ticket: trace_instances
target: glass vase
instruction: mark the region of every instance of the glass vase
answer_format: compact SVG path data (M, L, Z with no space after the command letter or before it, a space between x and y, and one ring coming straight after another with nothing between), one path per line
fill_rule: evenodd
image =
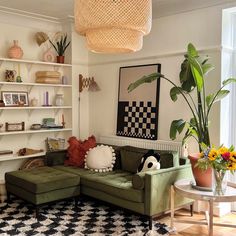
M220 196L225 194L227 186L227 171L225 170L217 170L215 169L214 168L212 178L213 176L212 186L213 194L217 196Z

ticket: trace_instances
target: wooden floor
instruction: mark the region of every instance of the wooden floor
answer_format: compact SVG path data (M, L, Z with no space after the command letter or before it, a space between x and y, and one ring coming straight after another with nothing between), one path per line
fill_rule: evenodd
M177 230L176 236L208 236L208 233L207 226L203 225L194 225L181 223L175 222L175 227ZM225 227L214 226L214 236L236 236L236 229ZM205 218L204 214L202 214L194 213L194 217L190 217L189 211L183 210L178 210L180 211L176 211L175 216L176 218L180 217L182 219L188 217L188 219L200 220L204 220ZM231 224L235 224L236 226L236 212L229 214L222 217L214 217L214 222L217 222ZM158 219L159 222L164 223L168 225L170 225L170 218L171 217L167 216L166 217Z

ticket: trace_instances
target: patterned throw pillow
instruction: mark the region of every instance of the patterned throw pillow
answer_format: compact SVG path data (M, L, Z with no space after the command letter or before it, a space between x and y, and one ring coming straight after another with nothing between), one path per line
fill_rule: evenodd
M98 146L95 146L97 147L90 149L87 153L85 157L85 168L88 169L98 172L103 172L112 171L112 170L114 166L116 157L115 154L113 147L102 145Z
M68 159L63 163L66 165L68 165L80 167L84 167L84 161L86 153L89 149L95 147L96 145L96 140L94 136L93 135L88 138L88 139L83 141L75 139L77 138L75 137L70 137L68 141L69 145L68 149L67 150Z
M147 172L145 171L160 169L160 155L158 153L154 153L154 151L153 150L149 150L142 158L140 164L138 168L137 173L142 172Z

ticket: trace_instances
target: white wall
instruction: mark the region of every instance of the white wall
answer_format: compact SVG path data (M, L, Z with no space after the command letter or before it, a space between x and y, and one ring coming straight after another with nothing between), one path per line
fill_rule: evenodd
M215 65L216 69L211 73L207 79L207 87L210 93L220 87L221 37L221 27L222 9L224 5L207 8L155 19L153 23L151 34L144 38L144 42L143 49L139 52L133 54L123 55L111 55L89 54L89 74L94 77L101 87L101 91L97 93L90 93L90 131L96 135L107 134L115 134L116 130L117 107L119 74L119 66L137 65L153 63L161 63L163 73L174 82L178 83L178 76L180 69L180 65L183 59L187 44L191 42L204 54L210 55L212 58L211 62ZM169 130L170 124L173 119L185 118L189 116L189 112L183 104L183 100L173 103L169 97L169 89L172 87L166 82L161 80L160 105L160 110L158 139L165 140L169 140ZM218 145L220 141L220 106L219 104L213 108L211 116L211 139L213 144ZM197 150L197 144L191 145L191 151ZM180 136L177 140L181 140Z

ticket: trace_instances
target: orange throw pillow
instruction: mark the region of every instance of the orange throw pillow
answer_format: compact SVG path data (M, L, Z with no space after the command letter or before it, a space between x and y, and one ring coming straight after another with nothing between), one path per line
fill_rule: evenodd
M79 140L75 137L74 136L69 138L68 142L69 144L69 146L67 150L68 159L63 163L66 165L68 165L80 167L84 167L84 161L86 153L90 148L94 148L96 145L96 140L95 136L91 135L88 139L83 141Z

